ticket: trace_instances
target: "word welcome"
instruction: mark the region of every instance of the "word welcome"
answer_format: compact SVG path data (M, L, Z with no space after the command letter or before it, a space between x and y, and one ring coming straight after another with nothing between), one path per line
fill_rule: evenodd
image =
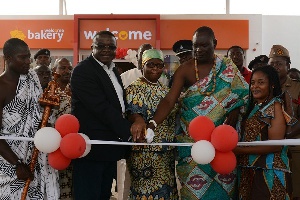
M111 33L113 33L115 35L116 39L124 40L128 39L129 40L150 40L152 39L152 35L151 31L144 31L144 32L136 30L132 31L133 30L126 31L122 30L124 31L111 31ZM83 31L84 33L85 39L93 39L96 34L99 31ZM109 28L106 28L107 31L110 31Z

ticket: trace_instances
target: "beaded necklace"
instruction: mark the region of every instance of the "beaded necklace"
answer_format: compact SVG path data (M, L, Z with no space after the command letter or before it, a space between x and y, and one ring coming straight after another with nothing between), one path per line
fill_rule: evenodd
M144 76L142 76L147 82L153 85L156 85L160 82L157 81L156 83L152 82L149 80Z
M59 86L57 89L57 93L61 96L71 96L70 84L68 83L63 91Z
M267 97L263 102L259 103L256 102L255 105L258 105L260 107L267 105L268 102L269 104L270 99L270 95L267 96Z
M211 91L206 91L202 92L200 88L198 88L199 93L206 96L210 96L213 92L214 94L214 92L216 88L216 58L214 55L214 64L212 68L212 70L213 76L212 74L213 85ZM197 81L201 80L199 78L197 64L197 59L195 59L195 67L196 79Z

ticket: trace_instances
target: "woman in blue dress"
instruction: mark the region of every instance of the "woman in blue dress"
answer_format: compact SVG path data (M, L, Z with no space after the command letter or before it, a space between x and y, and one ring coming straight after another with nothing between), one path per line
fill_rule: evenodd
M289 160L287 154L287 146L240 146L235 149L235 152L238 156L238 183L239 199L245 200L256 199L268 200L271 199L279 199L286 200L291 199L291 173L289 165ZM244 118L242 137L242 141L246 142L270 140L277 140L284 139L287 125L286 120L287 115L284 111L283 107L283 103L280 97L281 93L281 88L277 72L272 66L263 66L255 69L252 73L250 88L249 108Z

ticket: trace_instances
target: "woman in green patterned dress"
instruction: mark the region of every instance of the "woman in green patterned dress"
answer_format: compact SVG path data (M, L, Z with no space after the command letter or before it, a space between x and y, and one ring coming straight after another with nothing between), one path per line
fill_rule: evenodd
M129 199L144 199L142 200L154 199L169 200L178 199L178 195L175 176L175 148L171 146L153 145L155 146L142 145L144 146L132 146L130 155L127 161L131 178L131 189ZM127 112L129 119L133 122L142 118L147 122L151 121L152 117L156 110L157 106L161 99L165 97L169 90L167 86L158 81L164 69L164 59L161 50L151 49L144 52L142 56L142 69L144 75L127 87L126 91L128 107ZM175 112L172 112L156 129L153 139L153 143L169 143L174 141L175 116ZM133 135L134 140L143 143L146 137ZM148 134L147 141L151 143L151 139ZM149 133L154 131L148 130Z

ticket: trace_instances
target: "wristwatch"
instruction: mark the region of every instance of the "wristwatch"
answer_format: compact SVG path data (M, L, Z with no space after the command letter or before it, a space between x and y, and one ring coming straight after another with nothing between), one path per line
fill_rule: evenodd
M156 129L157 125L157 122L156 124L155 120L151 119L150 121L149 119L149 123L153 123L153 124Z

